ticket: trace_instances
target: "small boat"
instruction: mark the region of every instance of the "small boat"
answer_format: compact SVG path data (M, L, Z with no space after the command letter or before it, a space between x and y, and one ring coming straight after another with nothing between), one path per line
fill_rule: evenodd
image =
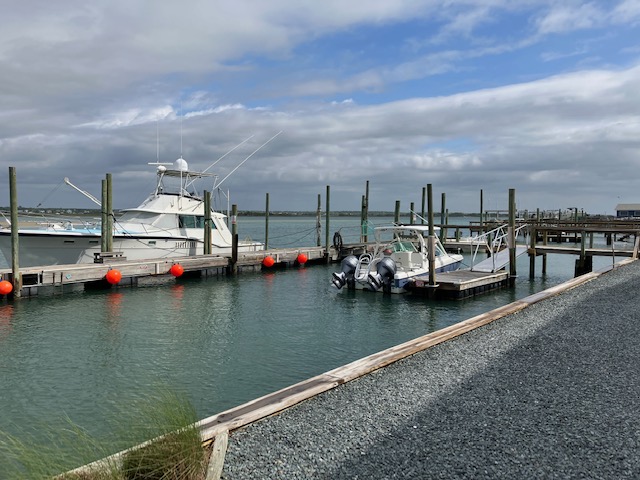
M374 228L375 244L373 251L362 254L358 257L351 255L344 258L341 264L341 271L333 273L332 284L339 289L343 287L389 293L406 293L410 282L417 276L427 274L429 270L428 232L429 227L425 225L395 225ZM441 272L458 270L463 259L463 255L447 253L436 235L435 242L435 272Z
M212 180L214 190L217 174L189 170L187 162L181 157L172 164L150 163L156 167L157 180L155 190L137 207L123 210L121 215L114 219L113 236L113 250L128 260L133 260L186 257L204 253L204 229L205 221L204 198L194 189L196 180L207 178ZM19 264L24 267L61 264L94 263L101 253L101 222L56 221L19 228ZM226 221L226 215L211 210L211 254L230 257L232 250L232 235ZM7 260L11 261L11 228L2 227L0 231L0 250ZM264 243L246 240L238 242L238 252L259 251L264 249ZM65 181L100 205L99 200Z

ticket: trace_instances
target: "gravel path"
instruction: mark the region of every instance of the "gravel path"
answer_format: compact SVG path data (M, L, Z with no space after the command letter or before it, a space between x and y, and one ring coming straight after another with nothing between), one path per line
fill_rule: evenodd
M227 479L397 479L414 478L459 479L579 478L600 479L640 478L640 262L633 262L576 288L339 387L231 434L222 478Z

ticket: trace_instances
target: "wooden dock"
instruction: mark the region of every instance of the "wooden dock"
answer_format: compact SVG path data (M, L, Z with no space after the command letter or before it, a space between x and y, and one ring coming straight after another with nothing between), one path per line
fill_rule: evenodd
M560 247L544 245L538 245L533 249L529 249L529 254L533 253L537 255L548 254L565 254L576 255L597 256L634 257L637 253L633 248L625 249L618 249L614 250L610 248L586 248L583 250L580 246L576 247Z
M184 270L183 277L205 277L226 274L235 271L257 271L263 269L262 262L266 256L274 260L273 268L298 265L298 255L303 254L309 263L325 262L327 250L323 247L304 247L295 249L277 249L238 254L237 262L233 263L231 258L212 255L202 255L187 257L131 261L108 256L102 259L102 263L26 267L19 269L22 280L21 296L28 297L45 294L58 294L94 288L106 288L110 287L105 277L110 270L118 270L122 276L118 286L140 286L176 282L176 277L170 273L173 264L179 264ZM12 269L0 269L0 279L8 280L12 278Z
M457 271L437 273L435 278L436 282L436 286L430 286L428 275L418 276L410 289L411 293L422 295L433 296L436 298L448 298L459 299L484 293L507 286L509 282L509 272L502 270L494 273L478 272L467 270L457 270Z

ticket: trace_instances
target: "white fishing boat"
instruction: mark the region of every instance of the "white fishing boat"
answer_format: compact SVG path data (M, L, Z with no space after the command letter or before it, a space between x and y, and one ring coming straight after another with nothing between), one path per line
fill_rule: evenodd
M113 250L128 260L134 260L185 257L204 253L204 229L205 221L204 198L195 190L196 180L209 179L213 182L212 189L219 188L220 182L216 185L217 175L189 170L187 162L181 157L168 168L166 164L152 163L156 168L157 180L155 189L138 207L126 209L113 221ZM19 228L19 264L23 267L60 264L93 263L101 254L101 222L46 221L32 226ZM227 224L225 214L211 210L211 254L230 257L232 250L232 234ZM11 262L11 229L3 226L0 230L0 249L7 262ZM264 244L250 240L238 241L238 252L252 252L264 249ZM100 205L99 200L71 184L75 188Z
M364 253L358 257L351 255L344 258L341 264L341 271L333 273L332 284L339 289L345 286L352 289L358 289L391 293L405 293L408 285L415 277L429 273L428 226L424 225L393 225L395 226L376 227L374 231L375 239L375 246L372 252ZM441 272L458 270L463 259L463 255L447 253L436 235L434 244L435 272Z

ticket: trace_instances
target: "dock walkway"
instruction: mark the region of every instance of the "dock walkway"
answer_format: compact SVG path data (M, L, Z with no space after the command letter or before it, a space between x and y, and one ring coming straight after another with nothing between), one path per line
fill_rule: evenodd
M593 280L539 302L540 294L528 297L529 306L493 322L325 392L280 413L231 432L222 475L223 479L335 479L438 478L442 479L549 478L640 478L640 325L637 300L640 289L640 262L636 261L601 275L589 274Z

